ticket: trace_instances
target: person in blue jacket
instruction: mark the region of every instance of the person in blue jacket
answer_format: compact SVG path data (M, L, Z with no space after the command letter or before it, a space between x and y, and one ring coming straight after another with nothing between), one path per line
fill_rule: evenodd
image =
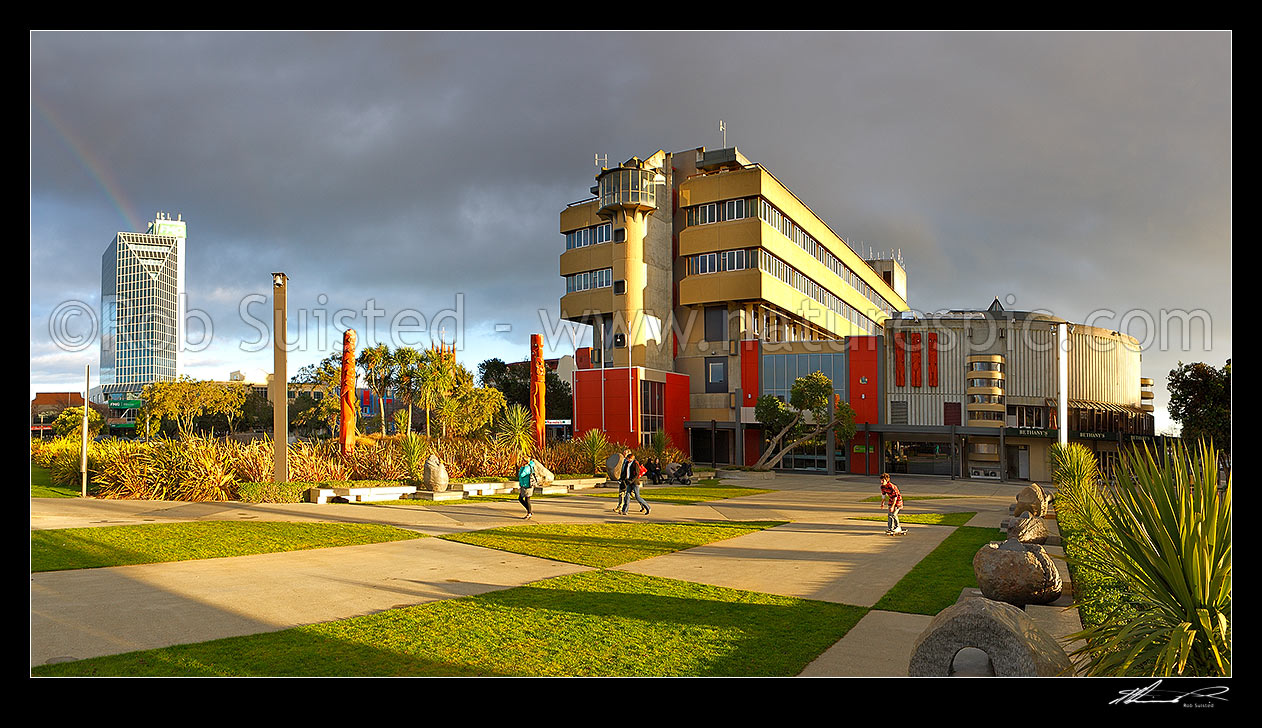
M518 469L517 478L519 485L519 501L526 510L526 515L522 518L529 519L533 516L530 500L530 496L537 478L534 471L533 462L522 455L518 455L517 462Z

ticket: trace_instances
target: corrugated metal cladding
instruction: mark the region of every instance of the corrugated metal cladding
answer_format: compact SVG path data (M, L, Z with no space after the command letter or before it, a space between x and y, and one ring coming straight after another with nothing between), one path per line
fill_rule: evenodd
M929 425L941 425L946 424L944 415L946 403L960 404L961 395L940 393L936 394L918 393L920 394L907 394L891 395L889 399L890 424ZM906 419L900 422L893 419L895 411L905 407Z
M1005 395L1011 397L1055 398L1056 394L1056 339L1054 330L1042 327L1020 326L1005 332L1006 345L1005 384Z
M1114 336L1100 335L1089 332L1075 331L1070 336L1071 344L1069 398L1135 406L1139 406L1140 352L1134 343Z

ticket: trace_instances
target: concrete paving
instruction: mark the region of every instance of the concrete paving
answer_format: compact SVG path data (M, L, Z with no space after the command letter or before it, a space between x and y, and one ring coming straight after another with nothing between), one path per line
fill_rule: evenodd
M174 563L32 574L31 665L270 631L350 617L402 606L502 589L578 571L583 567L427 538L403 542ZM875 479L863 476L781 475L773 480L739 483L773 492L699 505L652 504L652 516L616 515L606 488L570 496L534 499L535 523L600 523L634 521L782 520L791 522L775 528L619 567L626 571L758 591L869 607L953 530L948 527L905 524L911 533L897 538L884 535L885 522L855 519L882 515L879 504L863 500L880 492ZM42 529L203 520L301 520L378 523L435 535L523 523L517 502L428 506L205 503L31 499L31 529ZM905 675L911 647L930 617L874 611L805 670L804 676ZM906 499L904 513L977 511L970 524L997 528L1022 484L979 483L927 476L896 477ZM951 495L951 499L916 501L908 496Z

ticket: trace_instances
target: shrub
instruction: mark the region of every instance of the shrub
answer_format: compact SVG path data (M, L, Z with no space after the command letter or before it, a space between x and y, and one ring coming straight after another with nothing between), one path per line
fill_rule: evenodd
M1099 497L1099 525L1085 524L1095 537L1094 546L1073 558L1079 563L1124 585L1137 613L1122 619L1116 608L1107 619L1073 636L1087 643L1074 653L1090 675L1197 675L1230 676L1231 538L1231 478L1221 496L1218 491L1217 453L1203 443L1191 452L1178 445L1168 457L1156 458L1146 447L1128 452L1122 460L1116 491Z
M281 484L270 482L246 482L237 484L238 499L243 502L256 503L296 503L304 501L306 491L314 484L303 482L290 482Z

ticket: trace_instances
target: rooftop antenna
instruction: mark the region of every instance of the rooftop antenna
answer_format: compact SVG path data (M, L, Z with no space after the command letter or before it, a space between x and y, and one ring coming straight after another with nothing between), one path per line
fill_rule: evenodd
M724 121L720 120L718 126L723 138L723 144L722 148L727 149L726 136L726 129Z
M603 168L607 168L608 164L608 158L607 154L602 157L598 153L594 155L594 164L598 167Z

